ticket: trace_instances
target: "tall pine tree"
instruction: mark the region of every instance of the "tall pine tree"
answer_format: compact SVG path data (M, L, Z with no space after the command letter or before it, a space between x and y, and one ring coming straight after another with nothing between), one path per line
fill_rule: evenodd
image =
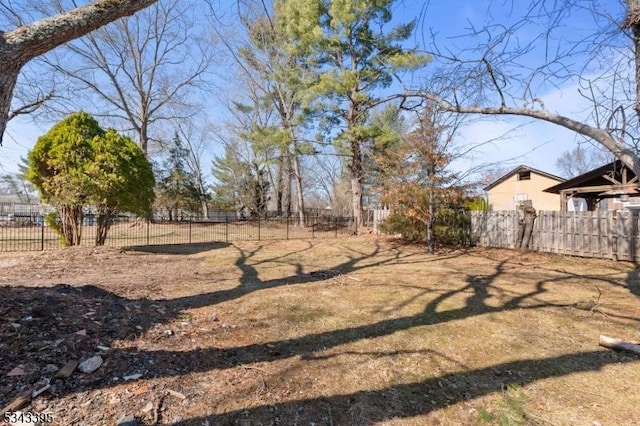
M320 64L320 72L315 80L309 83L308 93L313 103L320 103L322 109L330 114L328 121L333 129L338 125L339 131L333 134L338 145L348 152L352 199L352 209L356 227L362 223L362 203L364 172L362 145L371 137L367 122L370 111L383 101L378 95L381 89L388 88L399 73L423 66L430 59L413 51L404 49L402 45L412 34L415 22L390 27L394 0L279 0L275 6L282 18L280 24L287 35L288 49L299 55L306 55L311 63Z

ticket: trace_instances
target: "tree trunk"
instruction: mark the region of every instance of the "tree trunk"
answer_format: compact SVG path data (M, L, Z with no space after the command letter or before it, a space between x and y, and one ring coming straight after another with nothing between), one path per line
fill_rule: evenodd
M634 44L635 62L635 71L636 93L636 101L635 108L636 114L640 117L640 23L635 23L632 28L632 33L633 35L632 39Z
M81 206L73 205L62 205L59 209L59 217L61 221L61 228L64 246L73 246L81 244L83 214Z
M277 176L276 181L277 185L274 185L274 191L276 195L276 213L278 217L283 217L283 174L284 162L285 160L283 155L280 160L277 170Z
M634 45L635 73L636 95L636 102L635 106L636 114L640 117L640 0L626 0L627 6L627 15L622 27L631 29L632 37L632 41Z
M147 124L146 120L143 118L141 119L142 123L139 132L139 141L140 147L146 158L147 156L148 159L148 133Z
M122 17L130 15L155 3L158 0L96 0L90 4L16 28L7 32L0 32L0 62L2 66L0 70L0 145L7 124L13 91L19 71L28 61L49 51L60 45L85 35L96 29Z
M524 209L522 205L518 205L516 208L516 212L518 223L515 246L516 250L521 248L524 235L525 226L524 213Z
M303 191L303 185L301 171L298 156L294 156L292 163L293 163L293 176L295 181L296 187L296 206L298 215L299 225L301 227L303 227L305 222L305 209Z
M208 221L209 219L209 212L207 198L205 197L201 197L201 206L203 218L203 220Z
M427 251L429 254L433 254L434 250L434 242L433 227L434 219L433 196L433 191L430 189L429 194L428 217L426 233Z
M2 141L2 134L4 133L10 112L10 109L13 91L16 83L19 72L21 67L13 67L0 59L0 63L3 63L0 69L0 145Z
M281 150L281 155L279 165L278 165L276 186L274 185L276 196L276 209L278 217L289 217L291 214L291 182L292 178L291 159L287 146Z
M523 250L528 250L536 217L536 210L533 208L531 200L527 200L522 207L522 210L518 213L519 219L518 237L516 244L516 248Z
M109 209L99 209L96 219L96 227L97 225L95 244L97 246L103 246L106 240L108 232L113 222L114 212Z
M198 194L198 198L200 202L201 207L201 211L203 218L205 221L209 220L208 198L206 192L205 186L204 186L201 172L199 170L196 174L196 183Z
M289 155L287 146L287 155L288 159L287 164L287 175L285 175L285 180L288 190L288 199L286 200L287 210L287 217L290 217L292 198L291 179L294 179L296 187L296 206L298 218L298 227L305 227L305 211L302 176L298 152L298 143L294 129L288 116L288 114L283 123L290 133L294 155Z
M285 159L284 170L283 168L282 207L283 211L286 217L290 217L292 209L292 178L299 173L292 170L292 162L291 157L287 151Z
M354 233L358 233L361 229L363 224L362 205L362 191L363 171L360 141L356 139L351 141L351 165L350 169L351 173L352 208L354 224Z

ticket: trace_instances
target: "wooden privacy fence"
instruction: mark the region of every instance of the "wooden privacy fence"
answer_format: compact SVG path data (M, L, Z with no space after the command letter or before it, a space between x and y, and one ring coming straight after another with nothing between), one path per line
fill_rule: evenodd
M391 211L387 206L382 208L372 209L373 215L373 223L372 221L373 229L373 234L378 235L382 234L380 227L381 223L390 215Z
M639 217L637 211L582 212L540 211L534 225L530 249L537 251L577 256L621 260L636 261L640 260L639 245ZM490 212L471 212L471 226L472 240L478 245L492 247L514 248L518 229L518 216L516 211L492 211Z

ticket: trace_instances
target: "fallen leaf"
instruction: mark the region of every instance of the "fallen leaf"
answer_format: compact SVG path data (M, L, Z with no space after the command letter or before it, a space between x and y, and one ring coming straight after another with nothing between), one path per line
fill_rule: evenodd
M22 376L27 374L25 371L24 367L23 365L19 365L11 370L7 375L7 376L11 377L18 376Z
M139 395L145 393L149 391L149 387L147 386L141 386L133 392L135 395Z
M70 377L77 367L79 363L76 359L71 361L67 362L67 364L55 374L54 378L66 378Z
M175 391L169 389L168 392L171 395L175 397L183 400L186 399L186 396L183 394L179 392Z

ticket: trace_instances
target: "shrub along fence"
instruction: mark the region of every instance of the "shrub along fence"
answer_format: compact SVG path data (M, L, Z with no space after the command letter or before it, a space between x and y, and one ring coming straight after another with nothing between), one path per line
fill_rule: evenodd
M581 212L539 211L535 221L529 248L536 251L586 257L633 261L640 260L639 246L640 242L639 227L639 216L637 211L625 210L626 211ZM514 248L518 231L518 216L516 211L501 211L481 212L470 212L472 238L478 245L492 247Z
M125 215L117 218L109 231L105 245L118 247L240 241L245 240L273 240L323 238L333 238L351 235L353 231L353 219L346 217L328 217L322 216L306 217L305 226L298 226L297 218L277 218L234 221L205 221L153 222L141 221ZM60 247L60 239L54 231L42 223L41 216L36 215L24 220L9 218L0 221L0 251L18 251L55 249ZM97 227L89 220L85 220L82 235L82 246L94 246Z

